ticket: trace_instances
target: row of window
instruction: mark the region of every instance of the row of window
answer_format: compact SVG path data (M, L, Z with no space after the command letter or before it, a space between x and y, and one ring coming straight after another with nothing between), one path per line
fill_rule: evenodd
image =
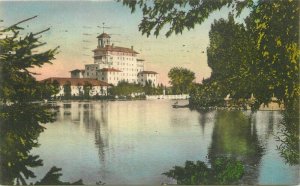
M121 57L117 56L119 57L110 56L110 59L113 60L113 59L124 60L135 61L135 58L133 57ZM103 56L100 56L96 54L94 56L95 58L104 60L107 59Z
M135 66L132 64L126 63L118 62L115 64L119 65L130 66Z
M112 78L110 76L109 80L111 81L113 79L115 82L116 80L119 81L119 78L114 78L116 77ZM123 79L121 80L129 81L128 77L127 79ZM136 82L136 80L134 79L132 79L132 82ZM104 81L105 79L102 77L101 79Z
M136 77L137 75L137 74L123 73L118 74L116 73L115 75L115 72L109 72L109 75L114 75L112 76L116 75L127 76L132 76ZM105 77L105 74L104 74L100 72L101 73L96 72L97 77L99 74L101 77ZM89 75L88 72L87 75ZM94 73L90 74L93 75L93 74Z
M91 70L92 71L96 69L97 71L98 67L93 68L95 67L88 67L87 65L86 70Z
M125 76L137 76L137 74L123 73L118 74L120 73L119 72L115 73L116 72L108 72L108 74L112 75L116 75L120 74L118 75ZM105 76L103 75L106 73L98 72L100 73L96 72L96 76L101 75ZM89 76L91 75L92 77L94 74L95 73L91 73L87 72L86 75ZM148 74L148 78L149 77L155 77L155 75L153 74ZM145 74L138 74L142 77L144 77L144 75ZM147 75L145 76L146 78L147 76Z
M128 58L122 57L117 57L117 59L124 60L128 60L133 61L135 59L132 57L128 57L130 58L126 57ZM113 59L113 57L110 58Z
M109 60L110 59L113 60L114 59L123 60L136 61L135 58L131 57L118 57L110 56ZM94 57L97 59L105 60L107 58L103 56L97 56L96 53Z
M145 77L148 77L146 76L151 77L155 77L157 75L153 74L146 74ZM140 76L144 77L144 74L140 74Z
M119 52L109 52L111 51L107 52L107 54L113 55L126 56L137 56L133 53L129 53Z

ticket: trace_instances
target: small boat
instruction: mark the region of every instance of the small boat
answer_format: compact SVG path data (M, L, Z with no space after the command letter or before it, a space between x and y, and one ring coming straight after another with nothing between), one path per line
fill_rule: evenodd
M172 105L173 108L187 108L189 106L187 105Z
M178 101L176 101L172 106L173 108L177 108L178 104Z

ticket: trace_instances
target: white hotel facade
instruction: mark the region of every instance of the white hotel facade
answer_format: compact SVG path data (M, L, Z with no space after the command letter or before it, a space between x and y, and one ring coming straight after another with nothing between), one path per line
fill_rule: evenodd
M107 82L108 84L117 85L121 81L125 81L131 83L139 83L145 86L145 81L151 81L156 87L158 84L158 73L151 71L144 71L144 60L137 57L139 53L134 50L133 47L129 48L122 47L116 46L110 42L110 37L107 33L103 33L98 36L98 44L97 48L93 50L94 54L94 63L85 65L85 70L76 69L71 71L71 78L86 78L97 79L101 81Z

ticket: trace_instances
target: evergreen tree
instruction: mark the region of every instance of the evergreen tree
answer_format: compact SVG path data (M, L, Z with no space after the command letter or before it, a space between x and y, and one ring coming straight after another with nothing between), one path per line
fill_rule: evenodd
M52 49L37 53L33 53L33 51L46 44L39 41L39 35L47 30L36 33L30 33L23 37L20 37L20 30L24 29L18 25L37 16L21 21L9 27L0 30L0 69L1 73L0 84L0 155L1 159L0 166L0 184L6 185L19 184L26 185L26 179L33 178L36 176L31 169L43 165L42 161L38 155L30 155L31 150L39 145L37 141L39 135L44 129L43 124L54 121L54 114L48 110L50 106L31 103L32 101L46 97L58 91L57 86L39 82L33 77L34 73L30 72L29 69L35 67L40 67L46 63L50 63L54 56L57 52L57 48L52 50ZM56 181L52 179L53 183Z
M32 52L47 43L39 42L39 35L50 29L48 29L35 33L29 33L24 37L20 37L20 30L23 29L17 25L36 17L34 17L27 19L20 22L2 30L0 30L0 34L6 36L0 39L0 70L1 74L0 83L0 99L4 104L8 102L17 103L26 102L35 100L39 97L41 92L45 92L47 88L47 84L41 84L34 78L35 73L30 72L30 68L39 67L47 63L51 64L51 60L53 60L54 56L57 52L58 48L48 50L38 53L34 53ZM47 89L50 91L53 89ZM51 92L52 94L55 90Z

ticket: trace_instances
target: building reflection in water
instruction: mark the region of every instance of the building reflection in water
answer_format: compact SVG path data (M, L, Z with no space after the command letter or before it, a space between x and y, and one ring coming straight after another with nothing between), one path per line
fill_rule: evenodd
M80 127L80 130L86 130L90 132L95 132L95 144L98 149L99 158L102 162L105 169L105 153L109 146L109 142L108 138L109 134L107 126L108 126L108 102L104 101L100 103L95 104L91 102L79 102L65 103L61 103L60 111L57 118L58 121L64 121L68 120L74 123L78 123Z
M133 102L118 102L92 101L90 102L73 102L61 106L57 118L56 128L65 124L65 130L73 129L78 130L71 138L71 146L73 141L86 141L83 148L88 144L92 145L87 149L89 153L85 155L89 160L91 172L86 177L92 184L96 178L108 183L119 183L118 179L127 183L159 183L163 178L159 176L164 170L186 160L212 161L218 156L228 156L244 161L246 168L246 174L242 182L246 184L253 184L260 183L261 177L265 177L265 173L260 174L262 167L268 167L270 162L277 158L273 152L276 147L273 134L278 130L281 114L276 112L270 113L266 111L254 113L237 111L214 111L203 113L186 109L173 109L170 102L145 102L141 101ZM273 157L262 158L264 153L271 153ZM95 154L95 160L88 154ZM81 158L81 151L77 157ZM77 174L80 179L81 174Z
M215 111L211 111L203 110L204 111L199 111L200 115L199 113L199 123L201 127L202 131L202 134L204 134L205 129L206 125L214 122L214 119L213 119L216 112Z

